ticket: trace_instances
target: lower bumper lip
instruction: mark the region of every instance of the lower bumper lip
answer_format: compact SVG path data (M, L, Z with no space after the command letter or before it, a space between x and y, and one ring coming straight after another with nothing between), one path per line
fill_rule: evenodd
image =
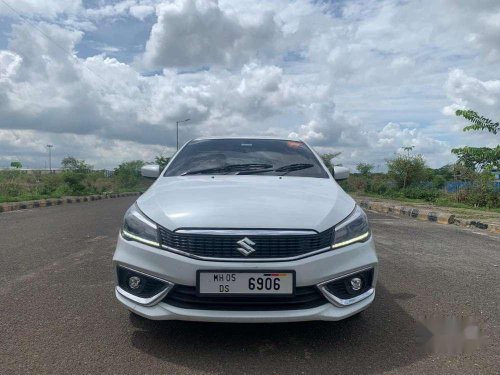
M354 304L363 300L369 297L373 294L374 294L375 290L374 288L371 288L365 292L359 295L349 299L341 299L330 293L324 288L320 288L321 291L330 302L335 305L341 307L348 306Z
M327 321L336 321L344 319L368 308L374 300L375 293L358 303L341 308L327 302L321 306L309 309L299 310L265 311L228 311L206 310L197 310L185 309L165 304L161 302L153 306L147 307L139 305L127 299L116 291L116 298L130 310L135 313L148 319L157 320L176 320L206 322L241 323L267 323L290 322L316 321L320 320Z
M134 295L126 291L119 286L116 286L116 290L119 294L132 301L140 305L148 307L156 304L162 300L166 296L173 286L173 284L171 284L165 288L159 293L149 298L142 298Z

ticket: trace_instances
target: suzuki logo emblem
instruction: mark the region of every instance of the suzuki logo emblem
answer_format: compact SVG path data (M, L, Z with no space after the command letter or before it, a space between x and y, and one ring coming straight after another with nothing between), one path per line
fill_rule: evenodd
M249 239L249 238L246 237L236 243L242 247L238 247L237 250L242 254L246 256L247 256L255 251L256 251L252 246L256 245L255 244L254 242Z

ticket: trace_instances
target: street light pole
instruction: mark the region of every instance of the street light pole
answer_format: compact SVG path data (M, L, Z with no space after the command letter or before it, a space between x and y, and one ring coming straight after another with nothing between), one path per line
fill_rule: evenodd
M189 121L190 120L189 118L184 120L178 121L176 121L177 138L176 148L178 151L179 147L179 123L181 123Z
M51 162L51 150L53 146L54 145L48 144L45 146L48 148L49 152L49 171L50 175L52 173Z

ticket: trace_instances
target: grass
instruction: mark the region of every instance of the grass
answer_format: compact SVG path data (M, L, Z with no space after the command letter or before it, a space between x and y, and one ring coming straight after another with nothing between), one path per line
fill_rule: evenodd
M4 196L0 195L0 203L18 202L47 199L54 198L61 198L69 196L81 196L96 195L100 195L100 193L75 193L70 195L66 194L59 194L55 193L51 194L25 194L17 196ZM113 191L109 191L105 193L114 193L137 192L142 192L146 190L143 186L133 189L127 188L123 188L113 189Z
M58 198L62 197L57 194L48 195L32 194L23 194L25 195L11 197L13 196L0 196L0 203L13 202L25 201L36 200L52 198Z

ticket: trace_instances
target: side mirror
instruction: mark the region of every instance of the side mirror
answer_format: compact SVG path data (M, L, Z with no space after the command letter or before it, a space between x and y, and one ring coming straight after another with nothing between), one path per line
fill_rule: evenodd
M345 180L348 178L350 173L348 168L339 166L334 166L334 178L336 181L340 181Z
M142 167L141 168L141 174L143 177L150 178L157 178L160 174L160 166L156 164L150 164Z

